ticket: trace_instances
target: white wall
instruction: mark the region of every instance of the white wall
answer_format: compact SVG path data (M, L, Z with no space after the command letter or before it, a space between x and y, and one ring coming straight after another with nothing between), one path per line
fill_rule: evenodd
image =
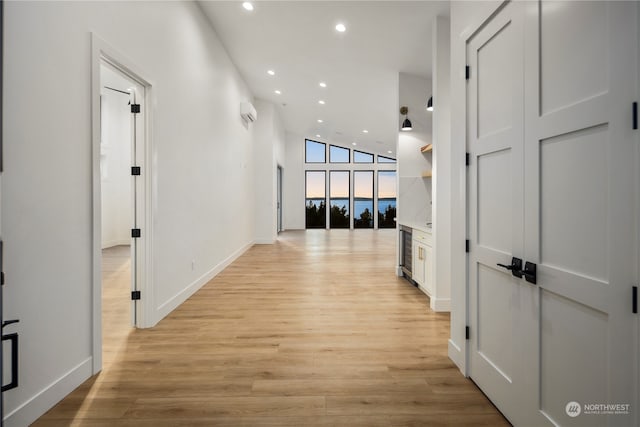
M283 220L285 229L290 230L294 230L305 229L305 206L304 208L305 192L304 158L305 146L305 136L287 132L285 139L285 152L287 169L283 181L284 199Z
M92 31L144 71L143 77L152 83L150 100L153 168L154 252L153 274L156 290L150 302L157 320L192 294L215 272L254 242L254 189L253 130L244 126L239 114L239 102L253 98L198 5L190 2L5 2L5 80L4 88L5 116L5 170L2 180L2 237L5 243L5 318L19 318L21 379L19 388L4 394L8 426L26 426L91 374L92 355L92 294L91 45Z
M258 115L258 120L250 126L255 126L254 157L255 179L254 184L256 205L255 226L255 242L265 244L273 243L277 237L277 170L278 164L286 170L285 147L285 133L279 113L273 104L262 100L256 100L255 105ZM283 175L287 172L283 170Z
M451 206L451 191L450 180L445 174L453 168L451 151L450 88L450 23L448 18L439 16L435 18L433 28L432 50L433 78L433 95L434 109L432 113L433 125L433 176L432 180L433 200L433 227L434 249L433 254L434 277L433 292L435 297L430 298L431 308L437 311L450 311L451 265ZM457 163L462 163L463 159L458 158ZM437 171L442 170L442 177Z
M431 142L432 120L431 113L426 110L426 104L432 90L431 85L431 80L403 73L399 74L399 106L408 106L409 110L408 116L412 123L413 131L399 131L397 152L398 168L398 223L424 225L432 220L431 197L431 178L422 178L422 172L432 170L431 153L424 154L419 151L421 147ZM399 115L398 130L405 116Z
M132 196L131 192L132 182L130 167L132 166L131 159L131 116L129 104L130 95L103 88L101 92L101 151L100 155L101 167L102 225L102 249L118 245L126 245L130 243L130 230L132 226ZM108 75L115 73L103 66L101 70L101 81L114 82L114 77ZM129 85L107 83L106 86L113 87L125 91Z
M475 29L491 15L502 3L498 1L456 1L451 3L451 44L450 73L451 83L450 87L451 105L451 149L450 153L452 161L450 170L441 170L441 178L449 180L451 189L451 226L449 238L451 242L451 336L449 344L449 356L464 374L466 373L465 356L466 351L465 330L467 319L466 285L467 281L466 272L467 259L464 242L466 238L466 167L463 161L456 162L452 159L464 159L466 148L466 83L465 76L466 54L466 41Z

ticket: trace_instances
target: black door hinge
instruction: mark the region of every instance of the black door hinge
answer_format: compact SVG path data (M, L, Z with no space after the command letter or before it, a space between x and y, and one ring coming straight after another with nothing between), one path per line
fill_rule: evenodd
M632 107L632 113L633 129L636 130L638 129L638 102L633 102Z
M468 166L470 165L470 153L465 153L465 165Z
M465 339L468 340L470 339L470 328L471 327L467 326L465 328Z
M141 230L136 228L131 230L131 237L133 238L137 238L141 237Z
M131 299L134 300L140 300L141 298L141 291L132 291L131 294Z
M131 113L135 114L140 113L141 110L140 105L141 104L131 104Z
M471 66L467 65L465 67L465 79L468 80L470 79L470 67Z
M637 314L638 312L638 287L633 285L632 290L632 313Z
M470 252L470 241L467 239L465 242L465 252L468 253Z
M141 167L137 166L132 166L131 169L131 175L134 176L140 176L141 174Z

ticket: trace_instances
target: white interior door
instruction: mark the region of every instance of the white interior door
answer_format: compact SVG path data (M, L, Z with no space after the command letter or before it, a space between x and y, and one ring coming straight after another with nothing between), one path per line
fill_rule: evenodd
M543 2L528 11L530 34L526 41L527 69L525 163L525 259L538 264L538 286L534 309L525 314L533 314L529 350L540 357L531 368L531 381L538 384L531 397L537 403L535 411L558 426L638 426L638 409L635 404L637 377L632 374L637 356L637 315L632 314L632 286L638 284L637 228L638 218L635 208L638 195L637 168L637 140L632 129L631 105L637 98L637 2ZM632 404L630 413L602 415L582 413L573 417L565 409L569 402L584 404Z
M512 423L517 423L524 412L523 396L524 382L523 368L527 355L522 351L523 327L520 314L523 306L529 305L532 292L531 286L497 264L510 265L513 257L523 258L523 137L524 86L523 81L523 6L517 2L506 5L470 39L467 49L467 58L470 69L468 88L468 148L471 159L469 169L469 232L470 242L469 265L469 281L470 337L469 370L471 378L476 382Z
M470 323L469 370L472 378L514 425L605 426L638 426L638 315L632 313L632 286L638 285L638 139L632 128L631 104L638 98L638 2L562 2L554 1L506 4L470 38L467 54L471 70L468 86L468 142L472 160L469 172L469 298ZM536 284L512 276L509 271L495 267L497 263L508 265L513 256L536 265ZM620 405L612 409L599 405Z

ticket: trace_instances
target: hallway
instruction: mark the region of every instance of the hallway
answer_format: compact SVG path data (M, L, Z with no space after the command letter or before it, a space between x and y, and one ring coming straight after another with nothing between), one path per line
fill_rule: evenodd
M447 356L447 340L449 336L449 315L430 312L427 296L394 275L396 230L316 230L283 232L275 245L256 245L151 330L133 330L114 357L114 363L82 385L34 424L38 426L88 425L93 426L251 426L270 425L303 426L328 425L360 426L509 425L471 381L464 378Z

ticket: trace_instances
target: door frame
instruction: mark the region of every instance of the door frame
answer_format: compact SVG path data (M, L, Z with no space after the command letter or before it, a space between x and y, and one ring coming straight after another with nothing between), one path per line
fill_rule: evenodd
M141 124L143 136L137 143L143 147L143 155L141 161L145 169L141 176L142 181L139 207L143 207L138 217L138 227L145 230L138 242L137 272L138 281L137 286L144 298L137 301L137 327L142 329L154 325L153 313L154 301L152 248L153 236L153 220L155 212L152 196L156 180L152 161L155 157L152 142L151 128L152 118L152 85L148 79L143 76L148 76L133 62L94 33L91 33L91 83L92 157L91 161L92 173L92 348L92 363L93 375L102 370L102 260L101 239L102 241L100 150L100 89L101 83L100 72L101 62L106 62L128 78L143 86L145 91L142 103L145 109Z
M283 231L284 231L283 220L283 182L284 168L279 164L277 164L276 171L276 204L277 202L276 213L277 217L276 220L277 226L276 235Z

